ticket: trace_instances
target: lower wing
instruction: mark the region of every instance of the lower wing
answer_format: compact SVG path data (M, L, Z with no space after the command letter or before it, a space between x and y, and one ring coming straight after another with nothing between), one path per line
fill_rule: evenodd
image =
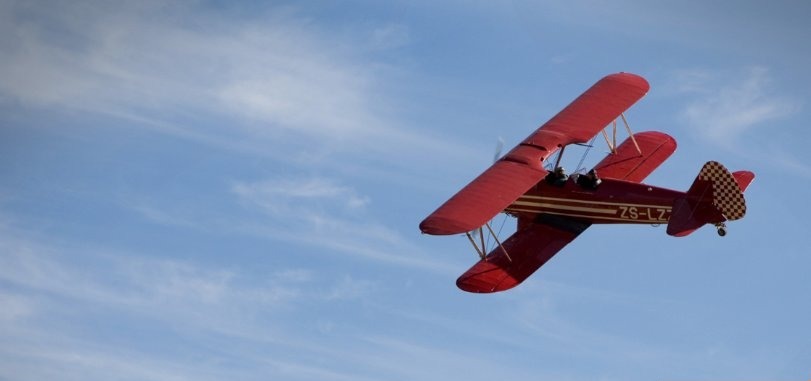
M544 216L541 220L533 223L524 229L515 233L488 254L485 259L477 263L457 279L457 286L464 291L479 293L492 293L510 289L521 283L588 227L591 224L555 216Z

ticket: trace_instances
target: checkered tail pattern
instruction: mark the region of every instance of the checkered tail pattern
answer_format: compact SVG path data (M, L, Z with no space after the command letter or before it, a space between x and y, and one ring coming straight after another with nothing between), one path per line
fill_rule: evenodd
M724 216L728 220L737 220L744 217L746 210L745 200L743 194L734 177L722 164L714 161L708 161L702 168L698 176L700 180L711 181L713 190L713 204Z

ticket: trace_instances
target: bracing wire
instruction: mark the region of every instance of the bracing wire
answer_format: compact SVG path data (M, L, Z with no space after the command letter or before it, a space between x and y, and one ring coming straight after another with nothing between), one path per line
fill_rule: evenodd
M547 171L551 171L553 170L552 165L553 167L553 163L557 162L561 154L561 152L559 149L554 155L554 159L552 160L547 160L544 166L544 167Z
M500 236L503 229L506 223L506 221L508 218L509 217L505 214L503 219L502 220L501 226L499 228L497 234Z
M581 157L581 158L576 168L575 172L581 172L579 171L586 169L582 167L582 166L588 154L593 146L595 140L597 136L596 135L590 140L589 144Z
M500 225L498 229L496 235L500 236L502 232L507 220L509 216L505 214L504 214ZM486 239L486 252L487 252L491 251L489 250L491 243L491 237L489 234Z
M484 248L486 253L488 253L492 250L496 248L495 243L495 242L490 242L490 239L493 239L495 241L495 237L490 237L489 233L487 236L487 241ZM507 219L510 217L507 214L503 215L501 220L501 224L498 228L498 230L496 233L497 236L500 236L502 231L504 230L504 225L508 224L507 223ZM491 244L493 244L493 247L490 247Z

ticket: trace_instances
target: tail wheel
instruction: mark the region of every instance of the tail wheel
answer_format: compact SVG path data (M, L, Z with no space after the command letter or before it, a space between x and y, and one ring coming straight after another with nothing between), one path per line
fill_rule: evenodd
M722 237L726 235L727 233L726 226L723 224L720 224L716 225L718 235Z

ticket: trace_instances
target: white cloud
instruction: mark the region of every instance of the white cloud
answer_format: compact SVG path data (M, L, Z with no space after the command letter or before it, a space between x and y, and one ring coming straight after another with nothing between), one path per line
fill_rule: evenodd
M677 70L672 74L670 83L663 88L665 93L669 92L675 94L694 94L707 95L711 91L708 87L708 84L712 82L713 77L712 73L707 70L697 69L680 69L682 70Z
M313 177L302 179L289 179L271 180L253 183L236 183L231 190L241 198L273 214L282 214L305 211L317 204L322 204L336 205L340 208L347 209L360 209L369 203L368 197L358 195L356 191L349 187L338 185L332 180L324 178ZM290 211L289 208L295 208L295 211Z
M373 31L372 38L372 47L379 49L393 49L408 45L411 40L409 28L405 25L399 24L390 24L378 28Z
M375 284L374 282L363 280L358 280L347 275L342 278L326 296L327 300L345 300L358 299L363 297L370 293L374 290Z
M279 268L267 273L248 267L223 268L200 261L167 260L76 242L48 243L39 233L16 229L7 223L0 227L0 297L5 309L0 314L0 339L4 344L0 350L0 378L27 379L57 378L70 380L111 378L124 380L147 379L163 380L280 377L290 379L322 379L329 380L376 379L384 370L407 371L397 352L379 357L389 364L376 362L376 351L390 348L357 336L363 329L340 312L344 308L356 309L351 303L368 304L384 285L348 274L323 273L314 269L297 267ZM143 342L139 335L149 336Z
M764 151L764 157L768 158L769 161L774 164L774 168L780 168L787 173L796 176L798 175L807 178L811 178L811 165L805 160L797 159L793 154L789 152L783 147L770 147L770 149Z
M284 268L257 277L256 271L249 268L223 269L198 263L150 258L142 255L72 243L48 244L38 234L3 226L0 230L0 300L4 307L0 313L0 341L6 344L0 349L0 378L30 375L28 379L46 378L61 373L64 379L103 379L103 372L113 372L116 379L185 379L198 374L233 374L233 370L218 363L224 355L215 350L225 337L236 352L226 356L240 356L240 363L265 369L260 374L274 374L283 368L292 367L308 372L329 372L328 368L279 358L268 362L262 354L293 351L315 356L338 358L342 352L326 348L302 332L292 333L287 331L300 329L297 319L289 320L289 313L312 305L327 308L333 303L343 303L366 296L372 291L372 283L354 277L317 274L312 269ZM128 342L129 335L138 335L141 329L150 332L166 332L172 339L199 345L193 363L181 358L166 359L162 352L136 347L122 348L119 341ZM103 320L102 326L119 324L113 341L103 333L101 339L83 323L76 327L73 319L84 321ZM327 379L342 379L341 372ZM41 369L43 362L50 365Z
M4 231L2 249L4 253L0 277L3 281L31 290L49 293L84 303L100 303L111 307L138 310L142 314L156 318L161 314L184 315L186 310L205 309L226 305L239 309L243 302L268 306L287 302L299 292L280 283L259 285L254 288L237 287L239 279L233 271L223 270L211 270L178 261L148 259L123 253L100 253L88 248L55 247L8 237L8 231ZM84 268L80 260L89 260L96 266L104 266L105 272L94 272L95 268ZM66 258L75 258L78 262L74 264ZM211 314L214 320L219 314Z
M375 66L360 49L352 49L346 38L320 29L288 8L265 8L246 18L212 13L189 1L167 6L156 2L111 5L102 2L89 1L51 4L16 2L5 7L4 16L0 16L0 46L4 53L0 61L0 97L40 107L79 110L107 115L158 120L148 126L164 132L188 137L197 134L210 135L220 131L247 139L260 138L269 143L289 134L299 138L317 136L316 144L336 146L335 141L362 142L371 135L380 137L395 133L394 127L377 111L386 101L378 94ZM374 30L360 31L358 38L390 44L408 42L402 27L383 25ZM207 132L204 121L212 117L225 118L226 125Z
M16 294L0 290L0 303L3 307L0 311L0 320L6 323L25 318L33 314L36 308L29 300Z
M242 182L234 184L231 190L239 202L247 208L263 212L257 223L237 223L238 229L245 233L299 244L325 248L332 253L338 253L400 265L406 265L439 272L455 272L459 269L451 269L447 263L428 257L424 250L410 242L398 232L383 226L365 211L365 207L370 201L368 197L358 193L355 189L328 178L308 177L276 179L248 183Z
M776 128L775 124L766 124L796 113L800 106L798 102L787 96L775 93L768 69L755 67L747 70L741 79L718 85L711 74L699 72L691 72L681 76L685 79L682 89L696 94L696 99L688 104L683 114L687 123L695 132L720 145L731 146L752 130L759 127L768 128Z
M410 106L400 103L402 82L416 82L414 74L386 63L390 50L409 43L409 29L398 23L369 23L362 26L325 27L301 14L295 6L257 5L248 13L237 7L214 11L197 2L111 4L91 0L65 3L8 2L0 16L0 104L23 114L32 111L85 124L85 116L92 115L93 128L127 128L144 129L200 143L215 149L273 159L276 167L315 167L345 174L377 176L388 181L429 186L424 176L441 176L442 171L426 171L438 157L448 162L447 169L458 163L467 163L475 153L468 145L422 125L410 125L402 115ZM351 205L362 209L368 201L354 198ZM43 128L60 129L63 123L50 123Z
M273 279L279 282L288 283L288 282L295 283L306 283L314 280L314 275L311 270L303 269L287 269L273 274Z
M120 204L149 222L159 225L228 237L250 236L278 243L289 243L324 256L348 256L354 259L417 268L422 270L454 276L460 269L443 258L432 255L432 251L413 242L411 238L385 224L368 207L372 202L370 197L336 179L325 177L308 176L304 177L286 177L249 182L233 182L229 188L231 199L226 201L222 208L200 208L184 201L165 204L140 198L120 200ZM296 282L313 275L297 270L278 275Z

